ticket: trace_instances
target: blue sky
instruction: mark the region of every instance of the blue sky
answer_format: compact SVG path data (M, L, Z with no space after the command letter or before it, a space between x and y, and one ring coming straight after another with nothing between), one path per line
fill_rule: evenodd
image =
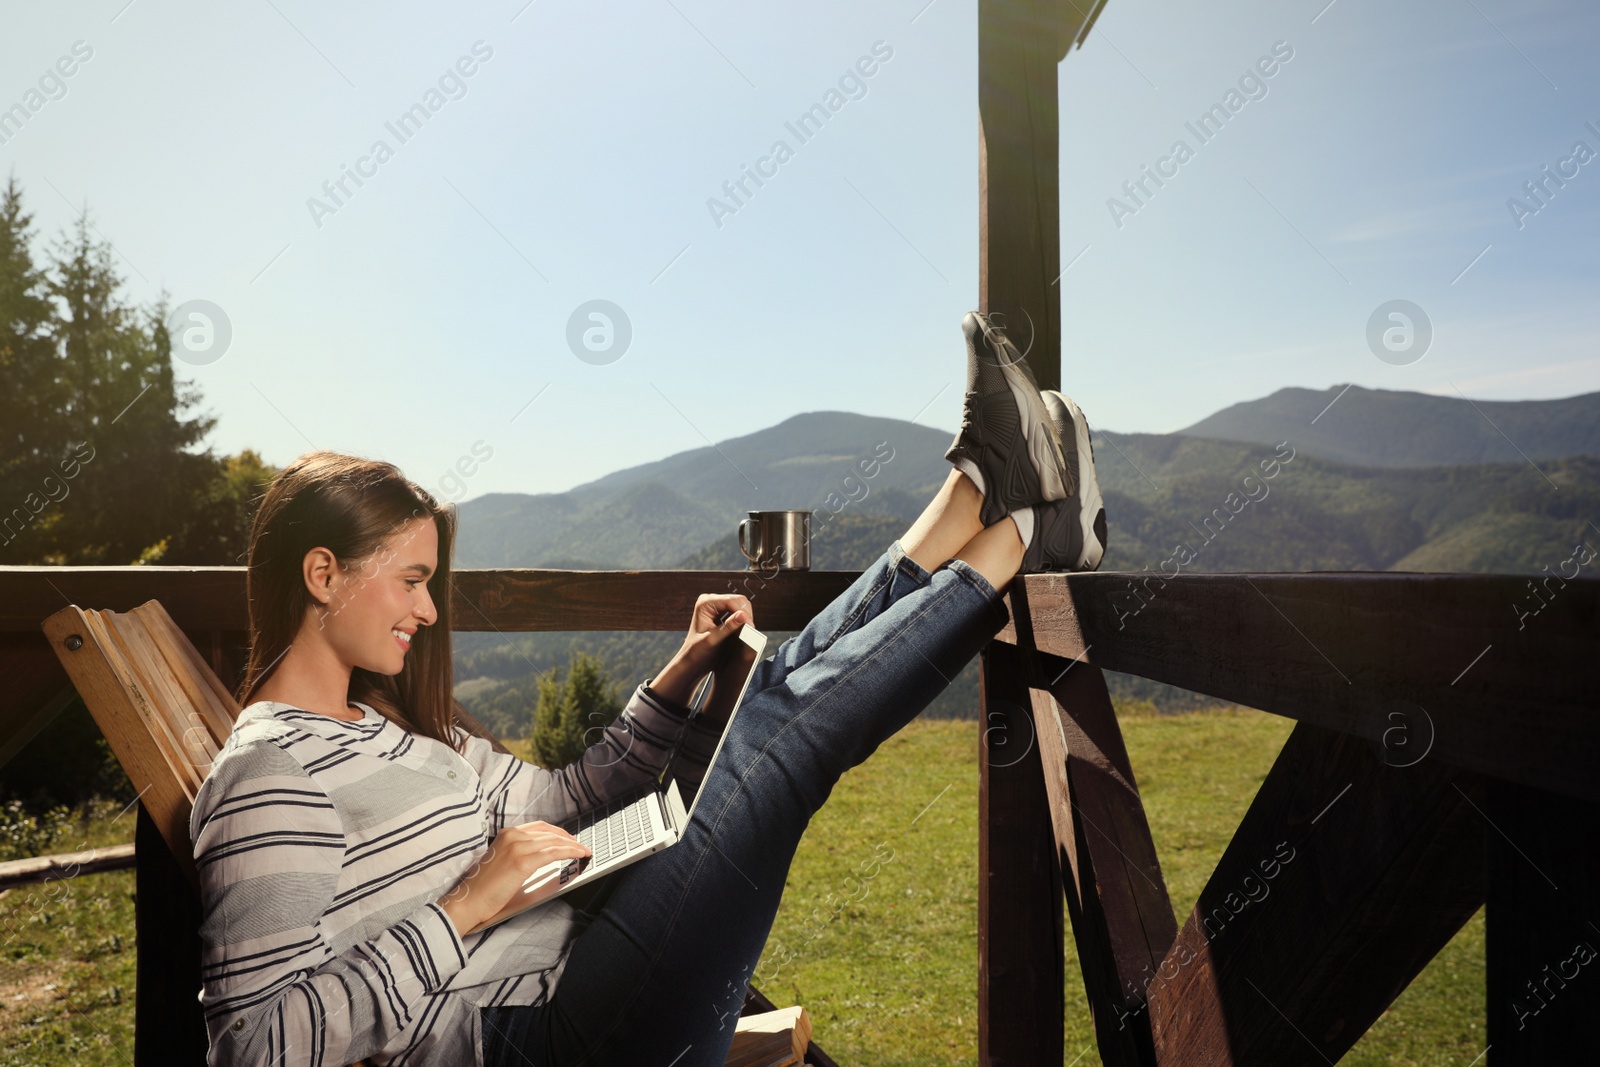
M977 301L976 3L968 0L746 6L713 0L318 5L302 0L214 4L114 0L12 7L0 46L0 108L43 101L0 148L49 237L83 204L118 251L134 299L209 300L225 311L234 336L220 360L179 367L203 389L219 451L253 447L280 464L314 444L390 459L429 485L476 445L493 451L464 492L561 490L616 469L762 428L804 410L841 409L955 428L963 360L958 322ZM1600 389L1600 160L1583 165L1519 227L1506 202L1583 142L1600 149L1600 9L1575 2L1321 0L1220 5L1110 0L1090 38L1061 65L1064 381L1094 423L1126 431L1173 431L1231 403L1288 387L1348 383L1497 399L1555 397ZM1393 298L1416 302L1433 322L1434 340L1422 360L1397 366L1376 359L1365 338L1372 311ZM567 341L573 311L598 298L622 307L632 327L628 350L611 363L579 360ZM1294 52L1206 144L1186 129L1280 43ZM1134 212L1116 219L1107 202L1183 139L1194 154ZM804 144L786 128L878 46L893 54L844 87L840 109ZM706 202L758 164L772 175L733 214L715 218ZM432 89L437 110L404 140L387 128ZM93 55L29 98L77 41ZM332 202L322 187L358 165L369 175ZM761 164L781 139L793 156Z

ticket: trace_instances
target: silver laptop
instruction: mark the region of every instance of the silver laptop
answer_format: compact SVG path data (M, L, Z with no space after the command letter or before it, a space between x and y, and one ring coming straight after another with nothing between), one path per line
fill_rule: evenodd
M685 834L704 782L681 785L673 778L664 783L653 782L644 788L559 825L593 850L590 857L554 861L538 869L524 881L523 892L527 894L558 879L563 885L549 900L676 843ZM742 626L724 650L716 672L701 679L689 703L694 715L726 716L722 734L704 771L707 778L715 765L757 665L762 658L768 639L749 624ZM685 789L694 789L686 810L682 794ZM716 675L736 684L710 685Z

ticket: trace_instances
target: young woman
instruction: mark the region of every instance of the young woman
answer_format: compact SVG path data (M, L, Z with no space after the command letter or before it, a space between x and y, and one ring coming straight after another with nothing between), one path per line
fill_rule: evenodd
M691 719L685 702L723 644L754 612L741 595L700 596L681 648L575 765L549 772L500 752L453 723L449 611L454 514L389 465L321 451L304 455L274 479L255 518L247 570L252 647L240 698L246 706L197 797L190 827L205 909L202 1002L210 1035L210 1064L343 1065L364 1059L393 1065L721 1065L802 832L839 777L920 712L1008 619L1001 592L1017 572L1097 567L1106 537L1086 425L1070 400L1037 390L1013 346L976 314L967 316L968 392L962 428L946 456L956 467L922 515L853 585L759 666L683 841L578 891L520 912L523 879L546 863L588 854L557 822L672 770L695 777L724 725Z

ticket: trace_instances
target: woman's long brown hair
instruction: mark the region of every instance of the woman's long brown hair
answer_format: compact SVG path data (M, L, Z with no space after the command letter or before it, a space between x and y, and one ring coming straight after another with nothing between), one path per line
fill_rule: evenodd
M303 559L312 548L325 547L347 570L374 555L406 522L431 516L438 531L438 566L426 583L438 614L433 625L418 628L401 672L393 677L357 668L352 672L349 699L363 701L402 727L454 746L451 644L451 563L456 514L391 464L324 450L305 453L274 477L255 516L249 542L247 576L250 646L244 678L236 695L244 707L279 664L304 623L313 600L303 578Z

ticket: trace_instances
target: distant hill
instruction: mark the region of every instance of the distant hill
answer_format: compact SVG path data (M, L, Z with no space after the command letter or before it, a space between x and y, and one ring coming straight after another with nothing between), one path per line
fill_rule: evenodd
M1600 393L1540 401L1468 401L1460 397L1348 387L1336 386L1324 391L1287 388L1257 400L1232 405L1178 432L1180 436L1268 444L1291 439L1302 452L1350 465L1395 468L1524 461L1517 448L1535 461L1577 455L1600 456Z
M847 511L913 518L950 470L942 457L951 433L899 420L839 412L815 412L792 417L771 428L617 472L560 494L488 494L460 505L461 531L455 555L458 566L510 566L667 567L722 536L730 536L748 510L823 508L831 495L858 498ZM858 463L884 457L873 478L861 480Z
M1600 517L1600 457L1580 456L1540 462L1557 491L1525 461L1414 469L1352 467L1314 457L1291 438L1294 458L1263 481L1260 463L1275 458L1274 446L1160 435L1102 435L1096 446L1097 468L1105 500L1111 537L1102 570L1158 570L1181 543L1196 553L1188 572L1348 570L1533 573L1558 564L1580 538L1600 548L1600 535L1586 521ZM1249 492L1262 498L1246 504Z

